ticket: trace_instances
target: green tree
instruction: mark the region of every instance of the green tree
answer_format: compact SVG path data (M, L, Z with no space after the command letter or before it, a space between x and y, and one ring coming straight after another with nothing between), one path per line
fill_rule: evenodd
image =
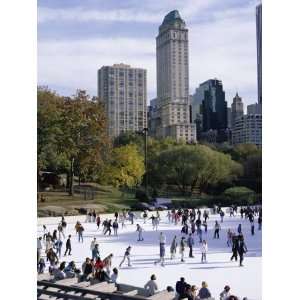
M56 172L60 170L68 172L73 165L74 169L74 174L82 178L94 179L106 160L110 145L107 134L105 113L103 108L95 98L91 99L89 95L83 90L78 90L76 94L72 97L60 97L55 93L43 88L38 88L38 168ZM69 172L69 192L73 195L73 171Z
M136 186L141 183L142 177L145 171L144 166L143 156L139 152L137 146L132 144L114 148L111 154L111 157L102 171L99 178L102 183L111 184L116 187L132 187Z

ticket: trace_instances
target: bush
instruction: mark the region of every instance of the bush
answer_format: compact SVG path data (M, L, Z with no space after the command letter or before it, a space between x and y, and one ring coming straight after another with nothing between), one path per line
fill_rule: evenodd
M238 187L232 187L225 190L223 194L225 199L235 205L251 205L255 203L256 201L256 195L254 191L246 187L242 186Z

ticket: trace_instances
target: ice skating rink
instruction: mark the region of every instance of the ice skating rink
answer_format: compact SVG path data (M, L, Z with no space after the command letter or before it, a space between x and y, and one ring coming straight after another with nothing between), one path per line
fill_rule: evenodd
M95 223L85 223L86 216L66 217L67 225L67 235L72 234L72 256L61 257L61 261L69 261L74 260L76 264L80 268L86 257L91 257L90 244L95 236L99 244L100 254L102 259L113 252L113 267L118 267L126 249L130 244L132 248L131 255L132 267L127 267L126 261L119 271L119 282L142 287L149 279L152 273L156 275L159 289L164 289L169 285L175 287L175 283L181 277L185 277L188 283L200 287L202 281L206 281L213 297L218 298L225 285L230 285L232 293L240 298L247 297L252 300L261 299L261 287L262 283L261 268L261 251L262 247L261 232L257 230L257 217L255 217L255 235L251 236L249 220L241 219L240 215L231 218L227 213L221 226L220 239L213 239L213 227L216 220L220 221L220 215L210 215L207 234L203 233L203 237L208 243L207 263L201 264L200 244L195 233L195 242L193 254L196 258L188 258L188 246L185 252L185 263L180 262L179 252L174 260L170 260L170 244L175 234L178 238L178 245L181 235L181 225L169 224L165 211L160 213L162 218L157 232L152 230L151 220L147 220L147 224L143 224L138 212L133 226L126 220L126 227L122 229L119 223L119 236L104 236L102 232L102 225L98 231ZM242 230L248 250L244 260L244 267L240 267L238 262L230 262L231 252L231 247L227 247L227 229L230 228L237 232L238 223L242 223ZM165 267L153 264L159 257L159 234L162 230L167 238ZM45 224L52 234L61 218L39 218L37 235L41 236L43 232L42 225ZM83 234L84 243L78 242L74 227L77 220L81 222L85 230ZM142 224L144 242L137 242L136 224ZM101 223L106 217L113 219L112 215L101 214ZM65 250L65 240L63 240L62 256Z

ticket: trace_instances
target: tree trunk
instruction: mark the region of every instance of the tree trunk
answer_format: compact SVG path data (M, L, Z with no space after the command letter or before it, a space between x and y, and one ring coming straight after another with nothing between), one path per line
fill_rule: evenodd
M73 169L74 165L74 158L72 158L71 161L70 173L69 177L70 175L69 182L69 195L72 196L74 195L73 183L74 171Z

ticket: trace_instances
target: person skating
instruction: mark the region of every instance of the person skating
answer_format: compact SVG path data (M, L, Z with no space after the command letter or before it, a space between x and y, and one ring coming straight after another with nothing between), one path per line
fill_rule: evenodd
M227 245L229 248L232 244L232 239L233 233L230 228L229 230L228 228L227 235Z
M220 213L221 223L223 223L224 218L225 214L223 210L221 208Z
M170 211L168 210L167 214L168 222L171 223L171 221L172 215Z
M83 234L84 228L80 223L80 226L78 228L78 241L79 243L81 239L82 243L83 243Z
M160 254L160 259L153 264L161 263L162 266L164 266L165 256L165 252L166 238L165 234L162 232L160 232L159 240Z
M219 223L217 222L219 221L215 221L214 232L214 239L219 239L219 232L221 228Z
M146 211L146 209L143 213L143 216L144 224L146 224L146 221L148 217L148 215Z
M204 232L207 233L207 226L208 228L207 223L206 221L203 221L202 226L204 226Z
M96 219L97 230L99 230L101 221L100 218L99 214Z
M171 260L175 258L176 253L177 249L177 239L176 234L173 239L170 247L171 259Z
M71 245L71 235L69 235L67 240L66 243L66 249L64 255L65 257L67 253L68 251L68 255L71 255L72 248Z
M205 262L206 264L207 260L207 257L206 257L208 250L208 245L206 241L207 240L203 240L203 242L201 244L201 262L203 263Z
M197 235L199 239L199 242L202 243L202 231L201 226L197 226Z
M145 290L146 289L148 296L149 297L154 295L158 289L158 288L157 284L155 280L156 280L156 276L154 274L152 275L151 275L150 279L144 286Z
M208 213L205 209L203 215L204 219L204 222L207 223L207 220L209 217Z
M100 258L99 244L95 244L95 246L92 251L92 259L94 260L98 258Z
M262 224L262 218L260 215L258 218L258 230L261 230Z
M230 290L230 288L227 284L224 288L224 289L220 294L220 300L227 300L230 295L231 295Z
M142 235L143 230L141 226L138 224L136 226L137 229L136 230L138 233L138 240L136 241L144 241L144 239Z
M237 261L238 249L238 236L234 235L232 237L232 255L230 260L232 261L234 258L236 262Z
M124 255L124 256L119 266L120 267L121 267L125 260L126 258L127 260L129 268L131 266L132 266L130 261L130 257L131 247L130 245L129 247L127 247L125 252Z
M242 234L242 226L243 225L239 224L237 230L237 231L239 235Z
M42 245L42 237L39 237L37 240L37 264L39 263L40 259L43 246Z
M61 251L63 243L59 238L55 243L54 245L56 250L56 253L59 257L60 259L61 255Z
M95 247L95 246L98 242L97 243L96 237L94 237L90 245L90 251L92 252Z
M111 234L112 220L110 220L106 222L105 227L104 235L106 235L107 231L108 232L110 237Z
M62 240L62 236L64 240L65 238L65 236L64 231L61 223L60 225L59 223L58 228L59 238L57 239Z
M194 240L192 234L193 233L190 233L188 238L187 240L187 244L189 248L189 256L190 258L194 258L193 254L193 250Z
M118 236L118 225L119 227L118 223L117 218L116 218L112 225L114 233L114 236Z
M240 236L240 239L238 245L238 252L240 259L240 266L243 266L244 255L247 251L247 248L245 243L244 240L243 236Z
M252 221L251 224L251 235L253 236L255 233L255 228L254 221Z
M185 248L186 244L185 239L185 237L182 237L180 243L179 247L179 251L181 255L181 262L182 262L186 261L184 260Z

